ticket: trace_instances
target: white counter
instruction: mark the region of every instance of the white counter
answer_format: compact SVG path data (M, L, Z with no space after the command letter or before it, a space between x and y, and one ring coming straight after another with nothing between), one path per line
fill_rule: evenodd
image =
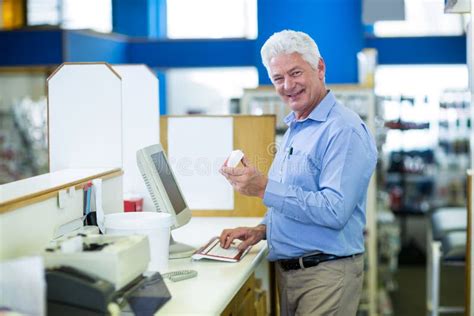
M122 188L122 170L110 168L94 168L92 169L67 169L37 176L5 184L0 186L0 260L9 259L36 254L44 249L52 239L61 233L61 226L68 223L79 226L83 223L80 219L83 214L83 188L84 184L94 179L102 179L102 203L105 213L123 211ZM62 203L59 203L59 192L63 190L68 193L62 195Z
M165 280L172 297L158 312L158 315L219 315L225 308L245 282L261 262L266 259L266 242L262 241L251 248L247 255L238 263L202 260L193 262L190 258L169 260L169 271L192 269L198 272L198 277L178 282ZM194 217L191 222L173 232L174 240L196 247L202 246L214 236L219 235L224 228L232 228L240 226L256 226L261 222L262 218L220 217Z

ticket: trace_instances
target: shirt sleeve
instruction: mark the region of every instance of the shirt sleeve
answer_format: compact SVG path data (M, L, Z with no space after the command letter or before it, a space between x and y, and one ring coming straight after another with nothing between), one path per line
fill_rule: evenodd
M329 141L321 162L321 171L319 179L319 191L310 191L300 187L270 180L267 185L263 200L265 205L273 208L273 211L278 212L297 221L316 224L338 230L344 227L362 197L366 195L368 184L376 163L376 150L370 135L365 140L350 127L343 127L333 135ZM313 176L309 172L308 177Z
M267 223L268 219L268 215L269 211L268 209L263 219L260 223L259 225L266 225L264 226L268 227ZM266 233L265 236L263 239L263 240L267 240Z
M266 225L267 227L268 219L268 211L269 213L268 209L264 216L261 222L260 221L260 225Z

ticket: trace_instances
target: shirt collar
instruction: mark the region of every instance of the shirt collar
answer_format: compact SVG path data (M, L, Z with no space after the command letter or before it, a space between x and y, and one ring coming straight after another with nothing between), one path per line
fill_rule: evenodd
M308 117L302 120L303 121L310 119L316 121L326 121L328 115L330 111L334 105L336 100L334 95L329 89L327 95L323 99L313 110L308 116ZM284 118L284 122L289 126L294 121L296 121L295 113L293 111Z

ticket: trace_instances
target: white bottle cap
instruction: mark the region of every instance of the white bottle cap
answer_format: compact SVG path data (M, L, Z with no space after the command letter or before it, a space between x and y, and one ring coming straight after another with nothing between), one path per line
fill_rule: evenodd
M244 156L244 153L240 150L236 150L232 151L228 158L227 165L229 167L235 168L237 166Z

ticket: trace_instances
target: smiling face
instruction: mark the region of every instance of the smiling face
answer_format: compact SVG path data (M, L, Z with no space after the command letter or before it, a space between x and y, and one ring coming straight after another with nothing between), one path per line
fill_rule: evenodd
M320 102L326 94L326 88L324 83L325 69L324 61L320 58L319 62L318 69L313 69L309 63L305 61L299 53L292 53L279 55L271 59L269 64L270 76L273 84L277 92L283 100L295 113L297 119L302 119L307 117L311 112Z

